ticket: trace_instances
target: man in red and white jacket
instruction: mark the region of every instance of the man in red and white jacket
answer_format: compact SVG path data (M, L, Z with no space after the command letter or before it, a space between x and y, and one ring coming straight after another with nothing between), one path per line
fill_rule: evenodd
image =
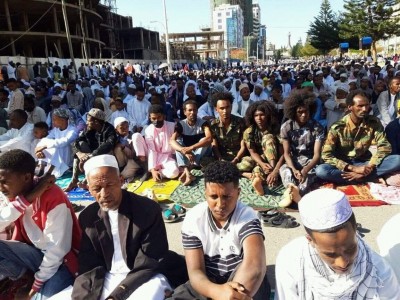
M35 279L29 294L30 298L37 293L38 299L46 299L57 293L73 283L78 269L77 257L81 236L81 230L71 204L61 189L54 184L54 177L50 176L42 178L37 184L34 180L35 161L30 154L22 150L12 150L3 154L0 158L0 190L8 200L5 205L0 206L0 232L14 222L15 227L11 241L4 240L0 241L0 279L8 278L15 281L20 278L28 271L34 272Z

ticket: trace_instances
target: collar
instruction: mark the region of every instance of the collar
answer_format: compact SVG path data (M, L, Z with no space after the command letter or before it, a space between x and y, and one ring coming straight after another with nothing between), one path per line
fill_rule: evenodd
M363 123L359 124L361 125L356 125L352 120L350 116L350 113L347 117L347 119L346 123L350 130L352 131L359 128Z
M234 209L224 226L220 229L219 229L214 220L211 210L208 208L207 207L208 224L211 231L212 232L214 232L220 230L228 230L231 220L232 217L235 211ZM235 208L236 210L236 207Z

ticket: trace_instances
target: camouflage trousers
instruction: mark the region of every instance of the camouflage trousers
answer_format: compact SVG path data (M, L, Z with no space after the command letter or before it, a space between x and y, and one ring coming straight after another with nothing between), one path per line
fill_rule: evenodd
M279 153L278 142L275 136L271 134L265 134L262 138L261 147L262 145L262 153L259 153L263 161L267 163L273 161L277 162L279 159ZM261 167L255 162L251 156L246 156L242 158L241 162L237 164L238 169L242 172L252 172L253 176L257 175L257 176L261 178L266 181L267 175Z
M282 182L285 187L290 183L294 184L299 187L301 196L308 192L311 186L317 179L315 171L317 165L308 172L307 177L304 182L300 183L295 177L292 170L288 166L287 164L283 164L279 171ZM305 166L306 166L310 163L311 159L305 156L301 156L297 157L292 157L293 164L297 170L301 170Z

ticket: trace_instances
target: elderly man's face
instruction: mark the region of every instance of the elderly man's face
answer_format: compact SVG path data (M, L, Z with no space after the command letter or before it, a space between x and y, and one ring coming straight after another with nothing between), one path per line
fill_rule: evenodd
M247 87L245 87L240 90L240 95L242 98L242 99L246 101L249 100L250 96L251 92L250 94L250 89Z
M337 274L345 274L349 272L357 254L358 247L355 230L350 222L347 222L345 227L334 233L323 233L313 232L311 237L307 237L310 243L316 250L323 261Z
M118 173L117 169L109 167L99 167L89 172L88 177L89 191L99 205L103 211L116 210L119 208L122 198L122 193L121 188L122 180Z

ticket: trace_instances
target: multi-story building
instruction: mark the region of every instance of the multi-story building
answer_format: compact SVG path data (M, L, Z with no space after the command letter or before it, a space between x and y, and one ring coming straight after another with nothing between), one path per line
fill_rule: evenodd
M222 4L214 9L213 14L213 31L223 31L225 39L224 38L225 57L229 57L229 49L236 48L243 48L243 14L241 9L239 5Z
M213 13L212 13L215 9L217 7L223 4L235 5L239 5L242 10L244 23L243 32L244 36L247 36L253 33L253 21L252 4L252 0L210 0L211 16L211 20L213 17Z
M132 23L132 18L117 14L112 5L113 1L102 1L106 4L101 4L99 0L69 0L65 2L66 19L64 19L62 0L51 1L47 0L0 0L0 56L53 57L70 58L69 44L67 32L66 21L70 32L70 44L75 58L109 58L116 57L120 59L160 59L159 33L142 28L133 28Z

